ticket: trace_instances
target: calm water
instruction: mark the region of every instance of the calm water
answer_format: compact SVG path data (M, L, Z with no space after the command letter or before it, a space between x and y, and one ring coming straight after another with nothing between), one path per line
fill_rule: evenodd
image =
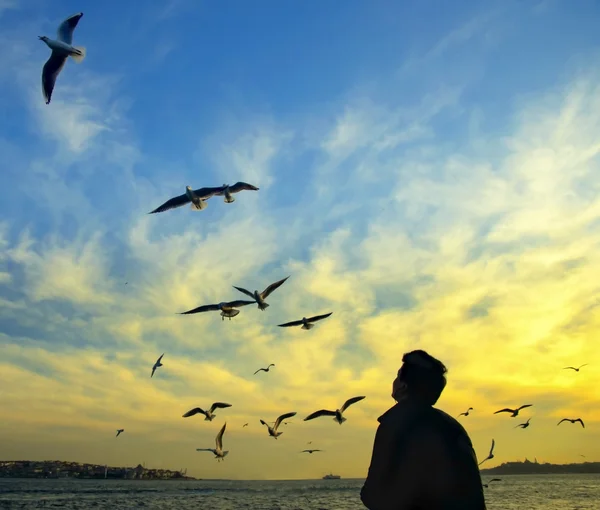
M280 509L310 510L325 509L330 510L363 509L359 496L363 480L271 481L206 481L190 482L152 481L30 480L0 479L0 508L5 509L91 509L129 510L134 508L179 510L194 509L228 510L239 509L269 510ZM567 510L600 509L600 475L568 475L564 476L501 476L502 481L491 485L486 491L488 510Z

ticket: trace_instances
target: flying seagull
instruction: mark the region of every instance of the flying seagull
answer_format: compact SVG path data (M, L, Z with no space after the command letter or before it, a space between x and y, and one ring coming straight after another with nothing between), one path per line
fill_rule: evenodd
M520 410L532 406L532 404L525 404L527 405L523 405L516 409L505 408L497 411L492 414L496 414L504 412L507 412L512 413L510 417L516 417L519 413Z
M56 80L58 76L65 64L69 55L76 63L80 63L85 57L86 51L84 47L76 47L72 46L73 32L82 16L82 12L71 16L63 21L58 28L56 41L46 36L39 36L39 38L53 51L43 68L42 75L42 89L46 104L50 103Z
M314 322L327 318L333 313L332 312L322 315L315 316L308 318L304 317L300 320L299 320L277 325L280 327L302 326L301 330L302 329L308 330L314 328Z
M583 420L581 418L573 419L567 418L563 418L563 419L559 421L557 425L560 425L562 422L567 421L571 422L573 424L577 422L580 422L581 425L584 429L585 427Z
M231 194L237 193L244 190L249 190L256 191L260 189L253 185L243 182L238 182L230 187L228 184L223 184L223 185L219 192L215 193L215 195L220 196L224 196L224 202L231 203L235 201L235 199Z
M226 428L226 422L220 430L216 437L216 449L207 449L209 448L201 449L197 448L196 451L208 451L213 452L218 461L223 460L225 456L230 452L228 451L223 451L223 445L222 440L224 432Z
M490 480L485 484L482 484L483 487L488 488L488 485L493 482L496 481L500 481L502 480L498 478L494 478Z
M186 186L186 190L184 194L175 197L170 199L148 214L158 213L183 206L191 202L191 209L198 211L205 209L207 206L207 200L217 193L219 191L223 189L222 187L206 187L192 190L190 186Z
M341 425L347 419L343 415L344 411L351 405L365 398L365 396L357 396L347 400L340 409L333 411L323 409L315 412L307 416L303 421L307 421L322 416L333 416L335 421Z
M231 318L235 317L241 312L235 308L237 308L251 304L255 303L255 301L236 300L236 301L227 302L223 302L216 304L204 305L188 311L179 314L193 314L202 312L213 311L221 311L222 321L227 316L231 321Z
M570 366L562 368L564 369L571 369L577 372L579 372L580 368L582 368L584 366L588 365L587 363L578 367L574 367Z
M469 407L467 411L459 414L458 417L463 416L469 416L469 412L475 409L471 408L473 407Z
M247 425L248 427L248 423L245 423L242 428L246 427Z
M492 439L491 447L488 455L485 459L478 463L480 464L477 465L480 465L486 461L489 460L493 459L494 457L493 453L495 445L495 441L496 440Z
M123 431L124 433L124 429L117 429L117 433L115 437L118 437Z
M275 366L275 364L269 364L268 367L264 368L260 368L256 371L254 373L255 376L259 371L269 372L271 366Z
M291 412L280 415L275 421L273 426L271 426L261 418L260 423L267 426L269 435L276 439L284 432L278 432L277 430L282 421L288 418L295 416L298 413L294 412Z
M522 427L520 428L524 429L528 427L529 427L531 418L530 418L524 423L519 424L514 427L515 428Z
M152 378L157 368L162 367L163 365L161 362L162 359L164 355L164 352L157 360L154 365L152 369L151 378Z
M256 300L258 307L262 312L270 305L264 301L268 296L283 284L289 277L287 277L269 285L266 289L259 293L256 289L253 293L241 287L233 286L234 288L243 293Z
M300 452L301 453L307 453L312 454L314 452L320 452L323 450L317 449L307 449Z
M216 402L211 405L210 409L206 411L198 407L192 409L181 416L185 418L196 415L197 414L201 414L205 415L205 421L212 421L216 415L212 413L216 410L214 409L219 409L231 407L231 404L219 402Z

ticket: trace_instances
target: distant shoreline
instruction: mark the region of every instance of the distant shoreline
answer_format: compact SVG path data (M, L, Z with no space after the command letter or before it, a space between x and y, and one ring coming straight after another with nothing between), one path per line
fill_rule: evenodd
M600 474L600 462L588 462L564 464L557 464L532 462L526 459L524 462L507 462L495 467L480 470L481 474L492 475L513 475L542 474Z

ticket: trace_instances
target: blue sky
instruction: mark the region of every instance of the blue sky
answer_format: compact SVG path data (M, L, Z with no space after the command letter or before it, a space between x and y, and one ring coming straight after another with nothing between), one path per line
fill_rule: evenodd
M566 462L574 449L600 443L598 399L584 390L600 382L594 363L574 379L561 367L600 359L595 343L600 205L598 197L600 117L598 6L592 1L486 2L394 1L298 2L195 2L186 0L97 3L0 0L0 111L0 344L3 348L0 406L10 410L8 422L0 424L0 439L11 458L56 458L134 465L151 444L155 455L145 463L159 467L187 466L195 476L251 478L322 476L318 463L286 461L317 433L332 456L326 465L344 476L364 476L377 417L390 405L389 388L403 352L416 347L429 349L449 366L451 380L439 406L455 415L470 405L481 410L468 425L479 455L496 436L499 462L526 455ZM74 44L87 47L83 63L68 62L58 79L50 106L43 103L39 73L50 52L37 36L54 36L59 21L82 9L84 14L74 34ZM337 406L353 394L366 394L340 433L327 422L294 425L275 446L257 423L262 413L311 412L314 405ZM286 275L292 276L273 296L265 313L248 306L234 321L222 323L217 314L174 315L205 303L241 298L231 285L260 290ZM238 194L233 205L213 197L201 213L185 208L150 216L146 213L185 189L247 181L261 189ZM534 441L511 437L490 412L524 396L538 400L541 432ZM225 417L234 454L219 466L194 452L198 441L211 442ZM187 408L227 399L235 404L211 424L180 420ZM558 415L586 413L586 438L568 428L560 442L548 441ZM333 316L310 331L280 331L279 322L332 310ZM266 441L266 461L251 463L253 440ZM130 446L114 448L112 430L124 427ZM163 351L166 364L151 381L148 370ZM260 380L251 373L272 361L277 368Z

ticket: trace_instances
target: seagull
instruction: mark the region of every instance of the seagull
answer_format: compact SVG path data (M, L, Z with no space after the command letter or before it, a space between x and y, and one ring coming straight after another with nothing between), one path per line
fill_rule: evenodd
M219 191L223 189L223 187L208 187L192 190L190 186L186 186L186 190L184 194L175 197L170 199L148 214L152 214L162 212L183 206L191 202L191 209L198 211L205 209L207 206L207 200L217 193Z
M255 376L259 371L269 372L271 366L275 366L275 364L269 364L269 366L265 368L260 368L256 371L254 373Z
M226 317L230 319L238 315L241 311L235 309L240 307L255 303L254 301L235 300L237 301L225 302L221 302L217 304L205 305L196 308L179 314L192 314L209 311L221 311L222 321Z
M306 449L299 453L306 453L304 452L311 454L314 452L320 452L323 450L317 449Z
M469 416L469 412L473 410L472 406L471 408L470 406L467 411L459 414L458 417L463 416Z
M76 47L72 46L73 32L82 16L82 11L67 18L59 25L57 33L57 39L53 40L46 36L39 36L39 38L53 51L43 68L42 75L42 89L46 104L50 103L56 80L58 76L65 64L69 55L77 63L81 63L85 57L86 51L84 47Z
M515 428L521 427L523 429L528 428L530 424L529 423L531 418L530 418L524 423L519 424L514 427Z
M588 365L587 363L578 367L574 367L570 366L562 368L564 369L571 369L577 372L579 372L580 368L582 368L584 366Z
M259 310L264 311L270 305L264 301L267 297L285 282L289 277L287 277L269 285L266 289L259 293L256 289L253 293L241 287L233 286L234 288L243 293L256 300Z
M277 430L282 421L288 418L295 416L298 413L294 412L289 412L282 415L278 417L273 426L271 426L263 420L261 418L260 423L267 426L269 435L276 439L284 432L278 432Z
M327 318L333 313L331 312L323 315L314 316L309 318L304 317L300 320L290 322L278 325L279 327L283 327L302 326L301 330L302 329L309 330L315 326L311 323Z
M483 487L488 488L488 485L493 482L496 481L500 481L502 480L498 478L494 478L490 480L489 481L489 482L485 484L482 484Z
M117 429L117 433L115 437L118 437L123 431L124 433L124 429Z
M243 428L249 425L248 423L245 423L242 428Z
M216 449L210 449L206 448L202 449L197 448L196 451L208 451L213 452L218 461L223 460L225 456L230 452L228 451L223 451L223 446L222 439L224 432L226 428L226 422L220 430L216 437Z
M527 408L532 406L532 404L525 404L527 405L523 405L516 409L505 408L497 411L492 414L496 414L504 412L507 412L512 413L511 417L516 417L521 409Z
M164 352L157 360L154 365L152 369L151 378L152 378L156 369L163 366L163 365L161 362L162 359L164 355Z
M584 429L585 427L583 420L581 418L573 419L567 418L563 418L563 419L559 421L557 425L560 425L562 422L567 421L571 422L573 424L577 422L580 422L581 425Z
M342 416L345 410L351 405L365 398L365 396L357 396L347 400L340 409L333 411L323 409L315 412L304 418L304 422L321 416L333 416L335 421L341 425L347 419Z
M493 452L495 445L495 441L493 438L492 441L490 451L487 457L478 464L479 465L480 465L486 461L494 458Z
M232 195L233 193L237 193L244 190L251 190L256 191L260 188L244 182L238 182L230 187L228 184L223 184L223 185L219 192L215 193L215 195L220 196L224 196L224 202L231 203L235 201L235 199Z
M216 402L211 405L210 409L206 411L198 407L192 409L185 413L182 417L186 418L198 414L205 414L205 421L212 421L216 415L212 413L216 410L215 409L231 407L231 404L219 402Z

